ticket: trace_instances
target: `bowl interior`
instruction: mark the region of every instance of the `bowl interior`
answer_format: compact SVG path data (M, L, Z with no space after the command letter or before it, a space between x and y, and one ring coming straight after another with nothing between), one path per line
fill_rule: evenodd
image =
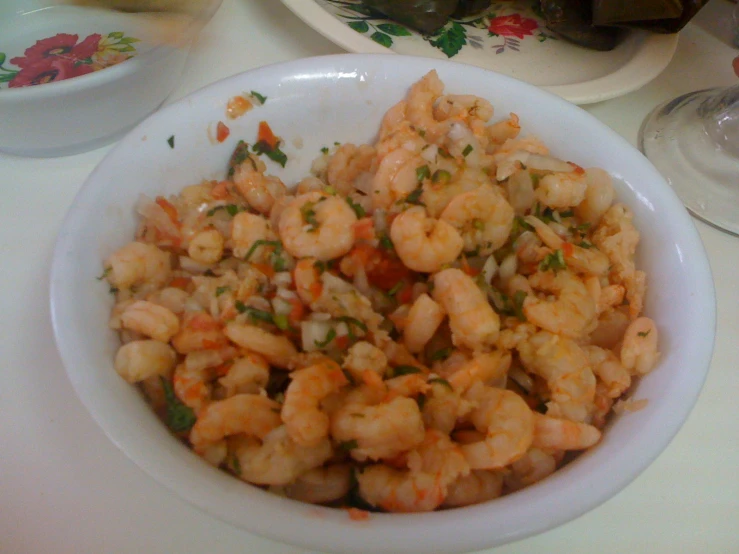
M394 552L461 552L495 546L539 532L572 519L608 499L636 477L661 452L680 427L697 398L710 361L715 325L714 290L704 250L688 214L656 170L626 141L584 111L534 87L488 71L449 62L384 55L345 55L303 60L258 69L218 82L164 109L141 124L107 155L78 194L60 232L53 262L51 286L52 317L58 346L69 376L81 400L112 441L147 472L201 509L250 531L309 548L333 552L364 552L392 544ZM598 446L539 484L490 503L451 511L410 515L373 515L369 522L354 522L342 511L301 504L271 495L211 468L174 439L153 415L137 392L119 378L111 366L118 339L106 326L112 301L106 284L95 281L105 257L132 238L135 226L134 204L141 192L151 196L176 193L185 185L223 176L230 155L239 139L254 143L259 121L266 120L281 138L289 161L285 170L268 162L268 169L291 185L307 174L321 147L338 142L366 142L374 140L383 113L405 95L409 86L434 67L451 93L476 94L492 101L498 119L513 111L519 115L524 134L537 134L558 156L586 167L598 165L615 177L618 199L631 207L642 235L638 264L648 272L649 284L645 312L656 320L660 330L662 358L658 367L638 384L634 397L650 400L645 410L617 417ZM251 90L267 96L266 104L233 121L225 117L228 99ZM221 144L215 140L215 127L220 120L230 128L230 136Z

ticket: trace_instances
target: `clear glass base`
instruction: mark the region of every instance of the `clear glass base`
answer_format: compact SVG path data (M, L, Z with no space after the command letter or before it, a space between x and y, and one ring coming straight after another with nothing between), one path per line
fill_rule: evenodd
M658 106L643 122L638 139L639 148L664 176L690 212L700 219L720 229L739 236L739 85L726 88L692 92Z

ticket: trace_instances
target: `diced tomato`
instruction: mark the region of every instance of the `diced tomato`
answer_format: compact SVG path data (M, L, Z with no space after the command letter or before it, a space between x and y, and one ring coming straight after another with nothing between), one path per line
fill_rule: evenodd
M180 227L179 216L176 207L166 199L164 197L158 196L155 200L156 204L160 206L165 212L173 223L178 227Z
M229 192L227 187L228 183L227 181L221 181L215 185L211 191L211 196L215 199L224 199L229 196Z
M218 341L206 339L203 339L202 342L203 349L208 350L215 350L219 349L223 346L223 342L222 341Z
M288 314L288 318L289 324L296 327L303 318L305 314L305 308L301 301L296 298L294 298L289 301L292 306L290 313Z
M386 291L391 289L399 282L404 280L411 281L411 271L404 265L400 259L385 255L372 267L367 267L366 270L370 283Z
M259 124L258 131L257 142L261 142L265 144L270 150L274 150L278 146L279 140L274 134L269 125L266 121L261 121Z
M311 295L312 302L316 300L321 296L323 289L321 282L317 281L313 281L309 286L308 290Z
M186 290L189 285L191 281L190 278L184 277L175 277L170 281L169 286L175 288Z
M271 265L262 263L253 263L252 264L255 268L266 276L271 279L275 274L274 268Z
M569 257L573 255L574 251L574 248L571 242L564 242L562 245L562 250L565 257Z
M226 126L223 122L219 121L217 125L216 132L216 140L220 143L224 142L230 134L230 130L228 126Z
M413 297L413 288L411 284L407 284L396 294L396 298L400 304L405 304L410 303Z
M366 217L358 220L354 225L354 231L355 239L360 240L371 240L375 238L374 225L372 218Z
M466 257L462 256L461 268L464 273L471 277L477 276L480 272L480 270L471 267L468 262Z
M334 341L336 345L339 349L344 350L348 348L350 340L348 336L346 335L344 336L338 337L334 339Z
M220 329L221 325L209 314L202 312L197 312L192 315L186 323L186 326L193 330L202 331L207 331Z

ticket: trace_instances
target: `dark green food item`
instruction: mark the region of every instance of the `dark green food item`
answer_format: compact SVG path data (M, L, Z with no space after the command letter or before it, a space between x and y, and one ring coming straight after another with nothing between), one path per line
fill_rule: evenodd
M391 19L415 29L425 34L431 34L445 25L458 6L460 0L363 0L363 4L370 8L380 12Z
M596 26L592 25L593 13L591 0L541 0L541 10L549 29L563 38L581 46L601 51L609 51L616 47L623 31L617 28Z
M675 33L681 30L709 0L644 0L627 2L611 0L593 0L593 22L599 25L604 24L623 24L633 28L640 28L659 33Z
M456 10L452 14L452 18L464 18L476 15L488 9L492 5L492 0L459 0Z

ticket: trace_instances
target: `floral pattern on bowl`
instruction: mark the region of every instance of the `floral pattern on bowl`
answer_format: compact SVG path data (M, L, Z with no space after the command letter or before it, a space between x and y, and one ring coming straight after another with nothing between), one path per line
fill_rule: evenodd
M496 55L511 51L519 52L521 41L533 39L539 42L557 39L546 28L538 0L530 3L502 2L495 2L483 14L473 18L451 20L442 28L430 35L421 35L424 41L442 52L449 58L456 56L464 48L472 48L480 50L487 47L491 48ZM317 0L324 8L359 33L367 35L380 45L391 48L395 40L401 40L405 37L419 36L417 32L401 24L386 19L383 14L364 5L361 0ZM491 41L495 36L500 39Z
M7 57L5 53L0 52L0 89L6 82L9 88L14 88L37 85L68 79L98 71L125 61L136 54L135 44L139 39L127 36L122 32L111 32L104 36L95 32L79 42L79 35L73 34L59 33L54 36L39 40L32 46L26 49L23 56L11 58L8 62L20 69L5 67Z

